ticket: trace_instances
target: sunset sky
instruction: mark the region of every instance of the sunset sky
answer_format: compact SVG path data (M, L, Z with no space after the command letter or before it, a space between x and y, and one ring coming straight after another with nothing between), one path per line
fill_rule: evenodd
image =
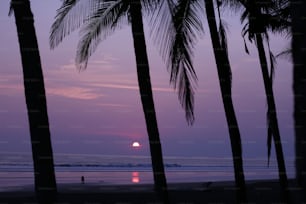
M130 26L126 25L100 44L94 55L90 59L87 70L80 72L76 69L74 61L78 39L78 32L73 33L57 48L51 51L48 42L50 28L60 4L60 0L31 0L40 51L47 95L48 109L53 148L55 153L68 153L122 155L149 155L146 128L139 95L137 81L135 59ZM157 48L150 37L148 26L145 27L155 105L163 150L165 156L207 156L230 157L231 153L228 132L219 87L208 27L204 22L206 32L196 46L194 64L199 78L195 99L195 113L196 120L193 126L188 126L182 109L177 98L177 94L169 84L169 75ZM266 140L266 101L259 63L254 45L248 43L251 55L245 54L239 18L227 12L223 15L228 24L229 51L231 64L233 72L233 97L241 133L243 145L243 155L247 158L259 157L263 158L267 155ZM0 152L30 152L30 141L23 86L21 61L14 17L8 17L9 5L9 0L3 0L0 7L0 66ZM293 108L292 87L292 69L290 63L287 59L279 59L276 71L274 87L277 106L280 130L286 157L292 157L294 153L292 112ZM289 41L271 36L272 40L271 46L274 52L278 53L289 45ZM142 148L131 148L133 141L139 141Z

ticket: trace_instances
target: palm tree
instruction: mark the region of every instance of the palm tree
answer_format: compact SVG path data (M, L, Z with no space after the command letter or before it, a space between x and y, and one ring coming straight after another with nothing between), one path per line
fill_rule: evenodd
M292 50L294 66L293 73L294 109L295 133L296 162L296 179L299 184L303 189L302 191L304 195L303 200L306 203L306 198L305 194L306 188L306 176L304 172L306 172L306 123L305 125L306 117L306 74L305 70L306 62L306 49L305 51L306 43L306 30L305 26L306 16L306 1L292 0L290 2L292 22Z
M267 143L268 145L268 163L270 155L272 138L274 142L277 159L280 183L281 185L283 198L288 201L288 183L281 140L278 124L276 108L272 84L273 84L274 64L274 57L270 49L268 33L267 34L268 29L278 32L288 28L288 23L277 14L277 9L282 7L283 2L279 1L267 1L263 2L251 0L230 0L230 2L236 5L239 4L245 9L241 17L242 21L248 20L243 29L243 37L247 34L250 41L255 41L259 57L266 96L268 106L267 115L268 137ZM267 40L269 51L271 70L269 74L267 61L263 37ZM246 50L248 53L247 47Z
M229 130L234 165L236 185L237 189L237 198L239 202L247 202L246 189L244 176L243 169L242 152L241 141L240 133L237 120L235 113L231 95L231 73L230 64L225 46L222 46L222 38L220 39L220 35L217 28L214 7L213 0L205 0L205 4L207 19L209 27L214 53L219 79L223 103L226 115L227 122Z
M35 183L35 190L40 200L44 198L48 200L56 195L57 190L54 169L53 156L50 135L48 118L44 83L39 51L35 30L33 16L30 6L29 0L12 0L10 14L13 12L15 17L21 55L22 61L24 84L27 109L30 128L33 161L35 174L34 173Z
M163 202L168 204L167 185L164 169L162 151L160 140L153 97L149 70L149 66L146 48L142 17L142 3L145 9L150 7L156 2L145 0L147 1L138 0L128 1L124 0L108 1L91 0L86 2L86 7L78 16L76 20L73 12L79 12L78 6L79 0L65 0L62 5L57 14L56 19L52 26L51 30L50 43L52 49L59 44L65 36L75 29L83 25L81 32L83 35L78 45L76 62L79 69L85 69L89 58L94 51L100 41L120 26L127 17L128 21L131 25L137 66L137 72L139 88L149 140L154 179L155 189L162 198Z
M176 83L178 79L182 78L185 76L195 76L190 78L196 78L195 72L192 64L193 50L198 35L200 35L203 31L202 24L199 15L203 12L202 1L192 0L179 0L176 2L169 0L168 1L172 12L171 13L172 20L164 20L168 18L163 17L165 34L160 41L161 50L167 55L167 63L171 73L171 82ZM229 132L232 150L233 159L237 192L237 200L240 202L247 202L246 190L243 169L242 152L240 132L233 105L231 94L231 70L226 48L226 39L224 31L224 27L220 24L220 30L217 29L213 0L204 0L206 13L212 41L217 68L223 103L225 111Z

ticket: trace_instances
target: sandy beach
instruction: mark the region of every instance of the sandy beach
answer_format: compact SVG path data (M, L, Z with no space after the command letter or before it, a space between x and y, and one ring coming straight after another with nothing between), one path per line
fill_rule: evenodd
M157 196L153 190L153 185L144 184L134 185L109 185L87 184L83 184L60 184L58 187L58 194L56 203L119 203L123 204L132 203L160 203ZM201 182L197 183L171 183L168 185L169 191L169 195L171 203L231 203L235 203L235 187L233 182ZM281 203L279 184L277 180L255 180L247 182L248 198L250 203ZM35 203L36 201L35 195L33 191L33 186L23 186L25 187L13 188L8 188L7 190L0 193L0 203ZM294 181L290 180L289 186L291 197L291 203L300 203L301 190L297 188Z

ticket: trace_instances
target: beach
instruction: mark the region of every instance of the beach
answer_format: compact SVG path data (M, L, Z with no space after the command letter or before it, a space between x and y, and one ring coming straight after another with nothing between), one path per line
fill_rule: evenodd
M148 157L114 156L103 156L82 155L82 157L73 155L57 155L58 159L55 166L58 192L56 203L88 203L151 203L158 203L159 200L153 188L153 176ZM166 174L168 185L169 195L171 203L235 203L236 196L233 169L230 159L216 158L205 158L165 157ZM36 201L34 190L34 175L30 155L20 154L3 155L2 163L0 170L0 204L5 203L35 203ZM265 166L266 160L264 159L250 160L245 162L245 174L247 185L249 201L253 203L280 203L280 190L278 180L278 173L276 162L272 160L269 167ZM294 178L294 169L292 165L288 165L287 173L290 180L290 190L293 195L293 199L292 203L297 203L299 191L292 178ZM80 178L84 175L84 185Z
M153 189L153 184L125 185L112 185L85 183L85 184L80 183L68 184L58 184L58 193L56 203L119 203L123 204L132 203L160 203L156 194ZM235 203L235 189L234 182L227 181L225 182L203 182L181 183L172 183L168 184L170 203L231 203ZM251 181L247 181L247 188L248 198L250 203L281 203L280 190L279 184L277 180L253 180ZM0 203L35 203L36 201L33 184L21 187L9 188L7 190L0 193ZM291 203L300 203L301 190L297 188L294 180L290 180L289 185L291 199Z

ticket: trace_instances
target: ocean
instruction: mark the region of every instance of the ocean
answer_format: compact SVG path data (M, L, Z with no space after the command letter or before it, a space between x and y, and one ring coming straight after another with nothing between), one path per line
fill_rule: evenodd
M148 184L153 183L153 177L151 167L151 161L149 156L108 155L61 154L55 154L54 157L56 177L58 184L65 183L81 183L81 177L84 176L86 183L98 184L104 185L131 184L135 185L140 184ZM174 157L165 156L164 161L165 169L168 183L193 182L226 181L234 181L233 167L231 158L209 157ZM0 153L0 191L12 187L20 187L34 184L33 166L32 161L31 154L27 153L19 153ZM271 159L269 167L267 165L267 158L250 158L244 160L244 168L246 180L267 179L278 179L278 174L276 159ZM286 158L287 174L289 178L294 178L294 167L293 158L289 159Z

